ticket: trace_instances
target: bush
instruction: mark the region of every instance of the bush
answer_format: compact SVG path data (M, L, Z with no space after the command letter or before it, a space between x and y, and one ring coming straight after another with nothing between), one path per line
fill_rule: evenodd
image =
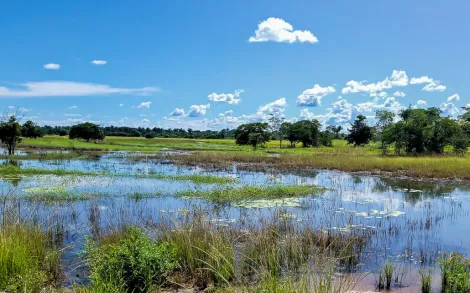
M116 288L122 288L124 292L148 292L164 281L167 274L175 268L177 264L175 249L166 243L156 243L151 240L137 228L133 227L129 227L123 233L120 238L109 241L100 245L98 243L87 241L85 253L85 257L90 268L91 286L91 291L95 293L94 287L99 288L106 284L111 287Z
M457 292L470 292L470 260L465 259L462 255L453 253L445 257L440 261L442 278L442 292L446 293Z
M147 133L145 136L145 138L150 139L155 138L155 134L151 133Z

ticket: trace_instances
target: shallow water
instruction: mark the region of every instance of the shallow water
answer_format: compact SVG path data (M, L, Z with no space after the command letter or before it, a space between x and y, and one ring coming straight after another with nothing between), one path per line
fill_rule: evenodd
M110 176L58 176L46 175L0 179L0 193L7 198L14 195L27 197L35 192L39 194L60 190L70 193L95 195L91 199L61 203L21 200L21 211L24 217L30 216L47 226L58 222L63 225L64 241L67 247L63 262L70 282L81 280L78 252L82 249L85 235L112 228L127 223L143 226L185 217L188 211L196 208L206 210L219 225L256 226L263 220L281 212L287 220L321 229L342 233L365 235L371 237L363 258L363 268L367 271L376 269L387 259L399 264L417 268L423 265L430 265L445 251L455 251L470 255L470 228L468 224L470 208L470 185L466 183L444 182L429 182L359 175L334 171L323 171L303 173L268 173L237 170L236 165L230 170L208 170L197 167L184 167L147 160L131 160L129 153L108 153L97 160L22 160L17 163L23 168L35 168L106 172ZM277 201L259 201L220 206L198 199L184 199L173 196L179 190L217 188L217 185L200 185L187 181L161 180L128 176L115 176L119 174L146 174L161 173L170 175L193 174L205 174L239 179L238 185L312 184L328 187L328 191L319 196ZM17 200L9 204L18 204Z

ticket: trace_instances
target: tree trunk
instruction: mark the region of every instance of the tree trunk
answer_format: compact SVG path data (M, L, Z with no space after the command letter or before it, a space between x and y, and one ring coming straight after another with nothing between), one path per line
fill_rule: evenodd
M280 139L280 150L282 147L282 139Z

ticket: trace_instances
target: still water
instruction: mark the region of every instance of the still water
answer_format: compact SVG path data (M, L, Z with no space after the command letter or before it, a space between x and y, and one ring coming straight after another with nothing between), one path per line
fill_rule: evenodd
M126 223L142 226L185 217L190 210L203 209L217 223L239 227L259 225L262 220L281 213L287 220L326 231L351 234L366 235L369 239L362 263L364 271L372 271L382 265L386 259L408 267L433 266L443 252L454 251L470 255L470 225L468 225L470 208L470 184L460 182L420 181L360 175L334 171L320 171L303 173L257 172L238 170L236 165L227 170L209 170L198 167L178 166L157 160L153 157L136 159L130 153L108 153L95 160L22 160L17 162L21 168L34 168L105 172L107 176L59 176L47 175L20 177L3 176L0 180L0 193L5 200L1 210L7 209L9 204L18 205L23 217L31 217L45 225L60 222L65 244L64 265L70 282L75 282L81 279L79 253L84 243L84 236L99 230L104 231ZM278 201L255 201L219 206L201 199L186 199L174 196L176 192L183 190L221 188L213 184L196 184L189 181L175 181L117 175L162 173L168 175L201 174L235 178L239 181L235 185L313 184L326 187L327 191L321 195ZM34 201L27 199L29 194L55 192L59 191L68 193L92 195L90 199L64 202Z

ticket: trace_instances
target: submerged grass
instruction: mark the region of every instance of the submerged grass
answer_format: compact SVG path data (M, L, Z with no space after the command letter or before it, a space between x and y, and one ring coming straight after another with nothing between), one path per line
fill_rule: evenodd
M249 186L247 185L242 187L233 187L233 186L222 188L218 188L210 190L193 190L181 191L176 194L177 196L197 198L203 198L218 203L238 203L242 201L262 199L271 200L286 198L300 197L310 195L317 195L327 190L323 187L308 185L285 185L263 186Z
M137 177L141 177L152 178L163 180L180 181L191 181L197 184L226 184L235 183L239 181L234 178L214 176L212 175L190 174L186 175L178 175L156 174L151 174L147 175L137 175Z

